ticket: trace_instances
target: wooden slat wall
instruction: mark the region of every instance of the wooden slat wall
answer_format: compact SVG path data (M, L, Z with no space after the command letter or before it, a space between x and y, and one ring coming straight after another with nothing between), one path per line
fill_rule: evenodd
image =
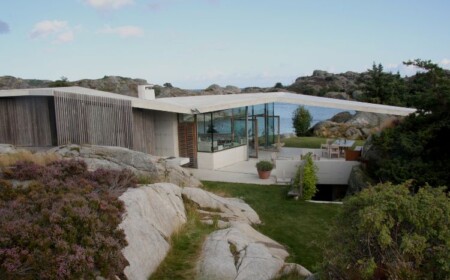
M133 149L139 151L151 154L155 154L155 135L154 116L153 112L148 110L137 109L133 109Z
M197 130L196 132L197 127L196 123L191 123L185 122L187 123L178 123L178 129L179 151L180 157L189 157L190 162L184 166L189 167L197 168Z
M51 117L49 106L50 97L15 97L11 98L0 98L0 143L6 143L18 146L51 146L57 144L52 142L52 131L54 135L54 129L51 128Z
M133 144L132 126L133 120L131 101L96 96L92 96L62 92L55 92L54 97L55 103L56 125L58 140L58 145L71 144L88 144L112 146L119 146L128 148L132 148Z

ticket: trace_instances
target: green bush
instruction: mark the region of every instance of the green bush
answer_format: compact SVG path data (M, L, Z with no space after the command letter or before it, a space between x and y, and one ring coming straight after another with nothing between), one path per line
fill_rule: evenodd
M409 182L400 185L382 184L364 190L344 202L343 210L337 218L335 226L330 230L328 242L325 246L324 261L322 269L322 277L326 279L447 279L450 274L450 201L449 197L442 188L422 187L415 195L410 189Z
M309 153L304 156L304 163L300 164L295 175L293 184L298 187L301 192L301 198L305 200L309 200L313 198L317 191L317 187L316 186L318 179L316 174L317 170L317 166L314 164L311 153Z
M299 106L293 113L292 120L293 126L295 130L297 136L302 136L306 135L311 124L312 118L312 117L308 110L303 106Z
M127 245L123 230L118 229L124 209L124 204L117 198L126 188L135 186L135 180L130 171L113 171L100 169L90 173L83 161L66 160L53 162L44 167L31 163L21 162L7 169L0 180L0 279L93 279L99 275L112 279L116 275L123 277L123 270L128 263L120 251ZM11 186L10 180L29 183L20 186Z
M262 171L271 171L273 169L273 165L270 161L262 160L260 161L256 164L256 166L257 170Z

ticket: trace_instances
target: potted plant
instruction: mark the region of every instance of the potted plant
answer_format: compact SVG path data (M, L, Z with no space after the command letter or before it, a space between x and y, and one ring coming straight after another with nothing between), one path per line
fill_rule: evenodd
M273 170L273 165L270 161L262 160L256 164L256 166L258 173L260 179L268 179L270 176L272 168Z

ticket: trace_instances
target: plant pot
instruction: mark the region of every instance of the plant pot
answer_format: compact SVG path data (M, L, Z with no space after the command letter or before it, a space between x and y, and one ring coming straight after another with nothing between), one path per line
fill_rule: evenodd
M271 171L264 171L258 170L258 174L260 179L268 179L270 177Z

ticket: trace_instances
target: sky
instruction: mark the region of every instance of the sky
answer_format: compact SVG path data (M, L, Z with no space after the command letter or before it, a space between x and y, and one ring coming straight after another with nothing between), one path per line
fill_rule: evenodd
M316 68L334 73L350 71L362 72L371 67L374 62L383 64L385 70L410 75L416 70L403 66L402 62L411 59L429 59L445 68L450 68L450 1L386 0L368 1L354 0L257 0L23 0L0 0L0 76L7 75L28 79L43 79L56 80L64 76L71 81L81 79L96 79L111 75L145 79L152 84L170 83L181 88L202 89L214 83L222 86L231 85L242 87L255 86L268 87L280 82L287 86L300 76L311 75Z

